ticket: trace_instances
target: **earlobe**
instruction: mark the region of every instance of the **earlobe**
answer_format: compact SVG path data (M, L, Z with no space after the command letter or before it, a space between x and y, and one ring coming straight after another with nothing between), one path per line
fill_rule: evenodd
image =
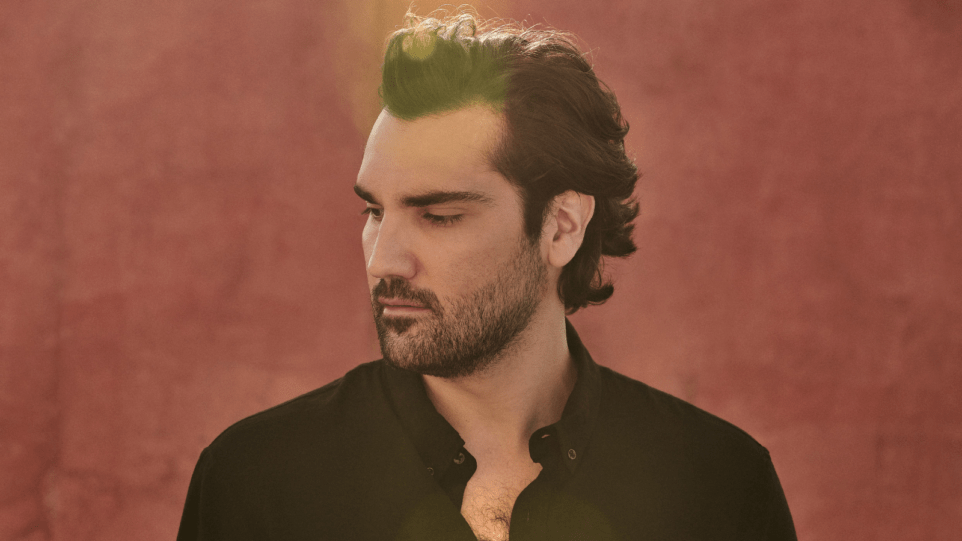
M595 205L594 197L574 191L566 191L554 199L551 216L552 227L550 244L548 248L548 262L552 265L560 268L567 264L574 256L582 244L587 226L593 216Z

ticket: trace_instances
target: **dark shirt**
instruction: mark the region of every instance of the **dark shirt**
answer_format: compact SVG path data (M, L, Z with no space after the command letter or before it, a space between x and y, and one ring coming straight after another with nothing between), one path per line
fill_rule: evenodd
M459 511L464 490L477 465L455 429L436 411L426 394L420 376L377 361L354 368L342 378L312 392L245 419L228 428L202 452L190 484L177 541L474 540L474 535ZM559 422L536 431L528 441L531 457L543 470L518 496L510 517L511 541L548 540L796 540L791 516L767 450L738 428L683 401L595 364L569 323L567 344L578 369L578 379Z

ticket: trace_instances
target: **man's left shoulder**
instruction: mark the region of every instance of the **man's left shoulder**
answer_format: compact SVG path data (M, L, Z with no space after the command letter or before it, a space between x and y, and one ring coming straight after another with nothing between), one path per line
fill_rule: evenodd
M729 467L735 462L745 463L745 467L757 467L770 462L768 450L744 430L733 424L686 401L605 367L600 367L603 382L602 423L622 433L626 439L633 440L646 449L680 457L686 457L691 461L703 461L713 463L726 462Z
M651 531L661 538L763 540L795 540L790 512L767 449L742 429L684 400L602 367L599 410L586 460L593 462L590 472L603 480L605 493L623 496L617 504L631 510L632 517L621 526L622 531Z

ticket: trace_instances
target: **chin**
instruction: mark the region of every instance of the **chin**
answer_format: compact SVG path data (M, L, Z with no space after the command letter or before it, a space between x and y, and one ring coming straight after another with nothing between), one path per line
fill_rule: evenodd
M376 329L379 337L390 334L399 336L409 334L413 327L420 322L420 318L406 317L389 317L379 316L375 321Z

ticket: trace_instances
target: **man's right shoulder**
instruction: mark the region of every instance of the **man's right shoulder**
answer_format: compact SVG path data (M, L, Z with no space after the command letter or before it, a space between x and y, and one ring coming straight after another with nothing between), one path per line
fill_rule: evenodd
M341 378L315 390L238 421L222 432L201 454L190 483L179 537L182 541L215 540L240 541L258 539L383 539L383 524L377 521L358 526L357 516L383 516L388 529L397 528L405 515L401 512L413 497L434 489L413 445L408 441L385 391L383 361L357 366ZM372 488L384 486L385 493L371 501Z
M363 423L367 416L381 417L389 408L384 396L381 375L383 361L379 360L362 364L352 369L343 376L323 386L235 422L214 439L209 447L213 449L238 446L249 449L253 445L261 445L264 441L284 442L292 438L302 438L336 429L343 430L346 424Z

